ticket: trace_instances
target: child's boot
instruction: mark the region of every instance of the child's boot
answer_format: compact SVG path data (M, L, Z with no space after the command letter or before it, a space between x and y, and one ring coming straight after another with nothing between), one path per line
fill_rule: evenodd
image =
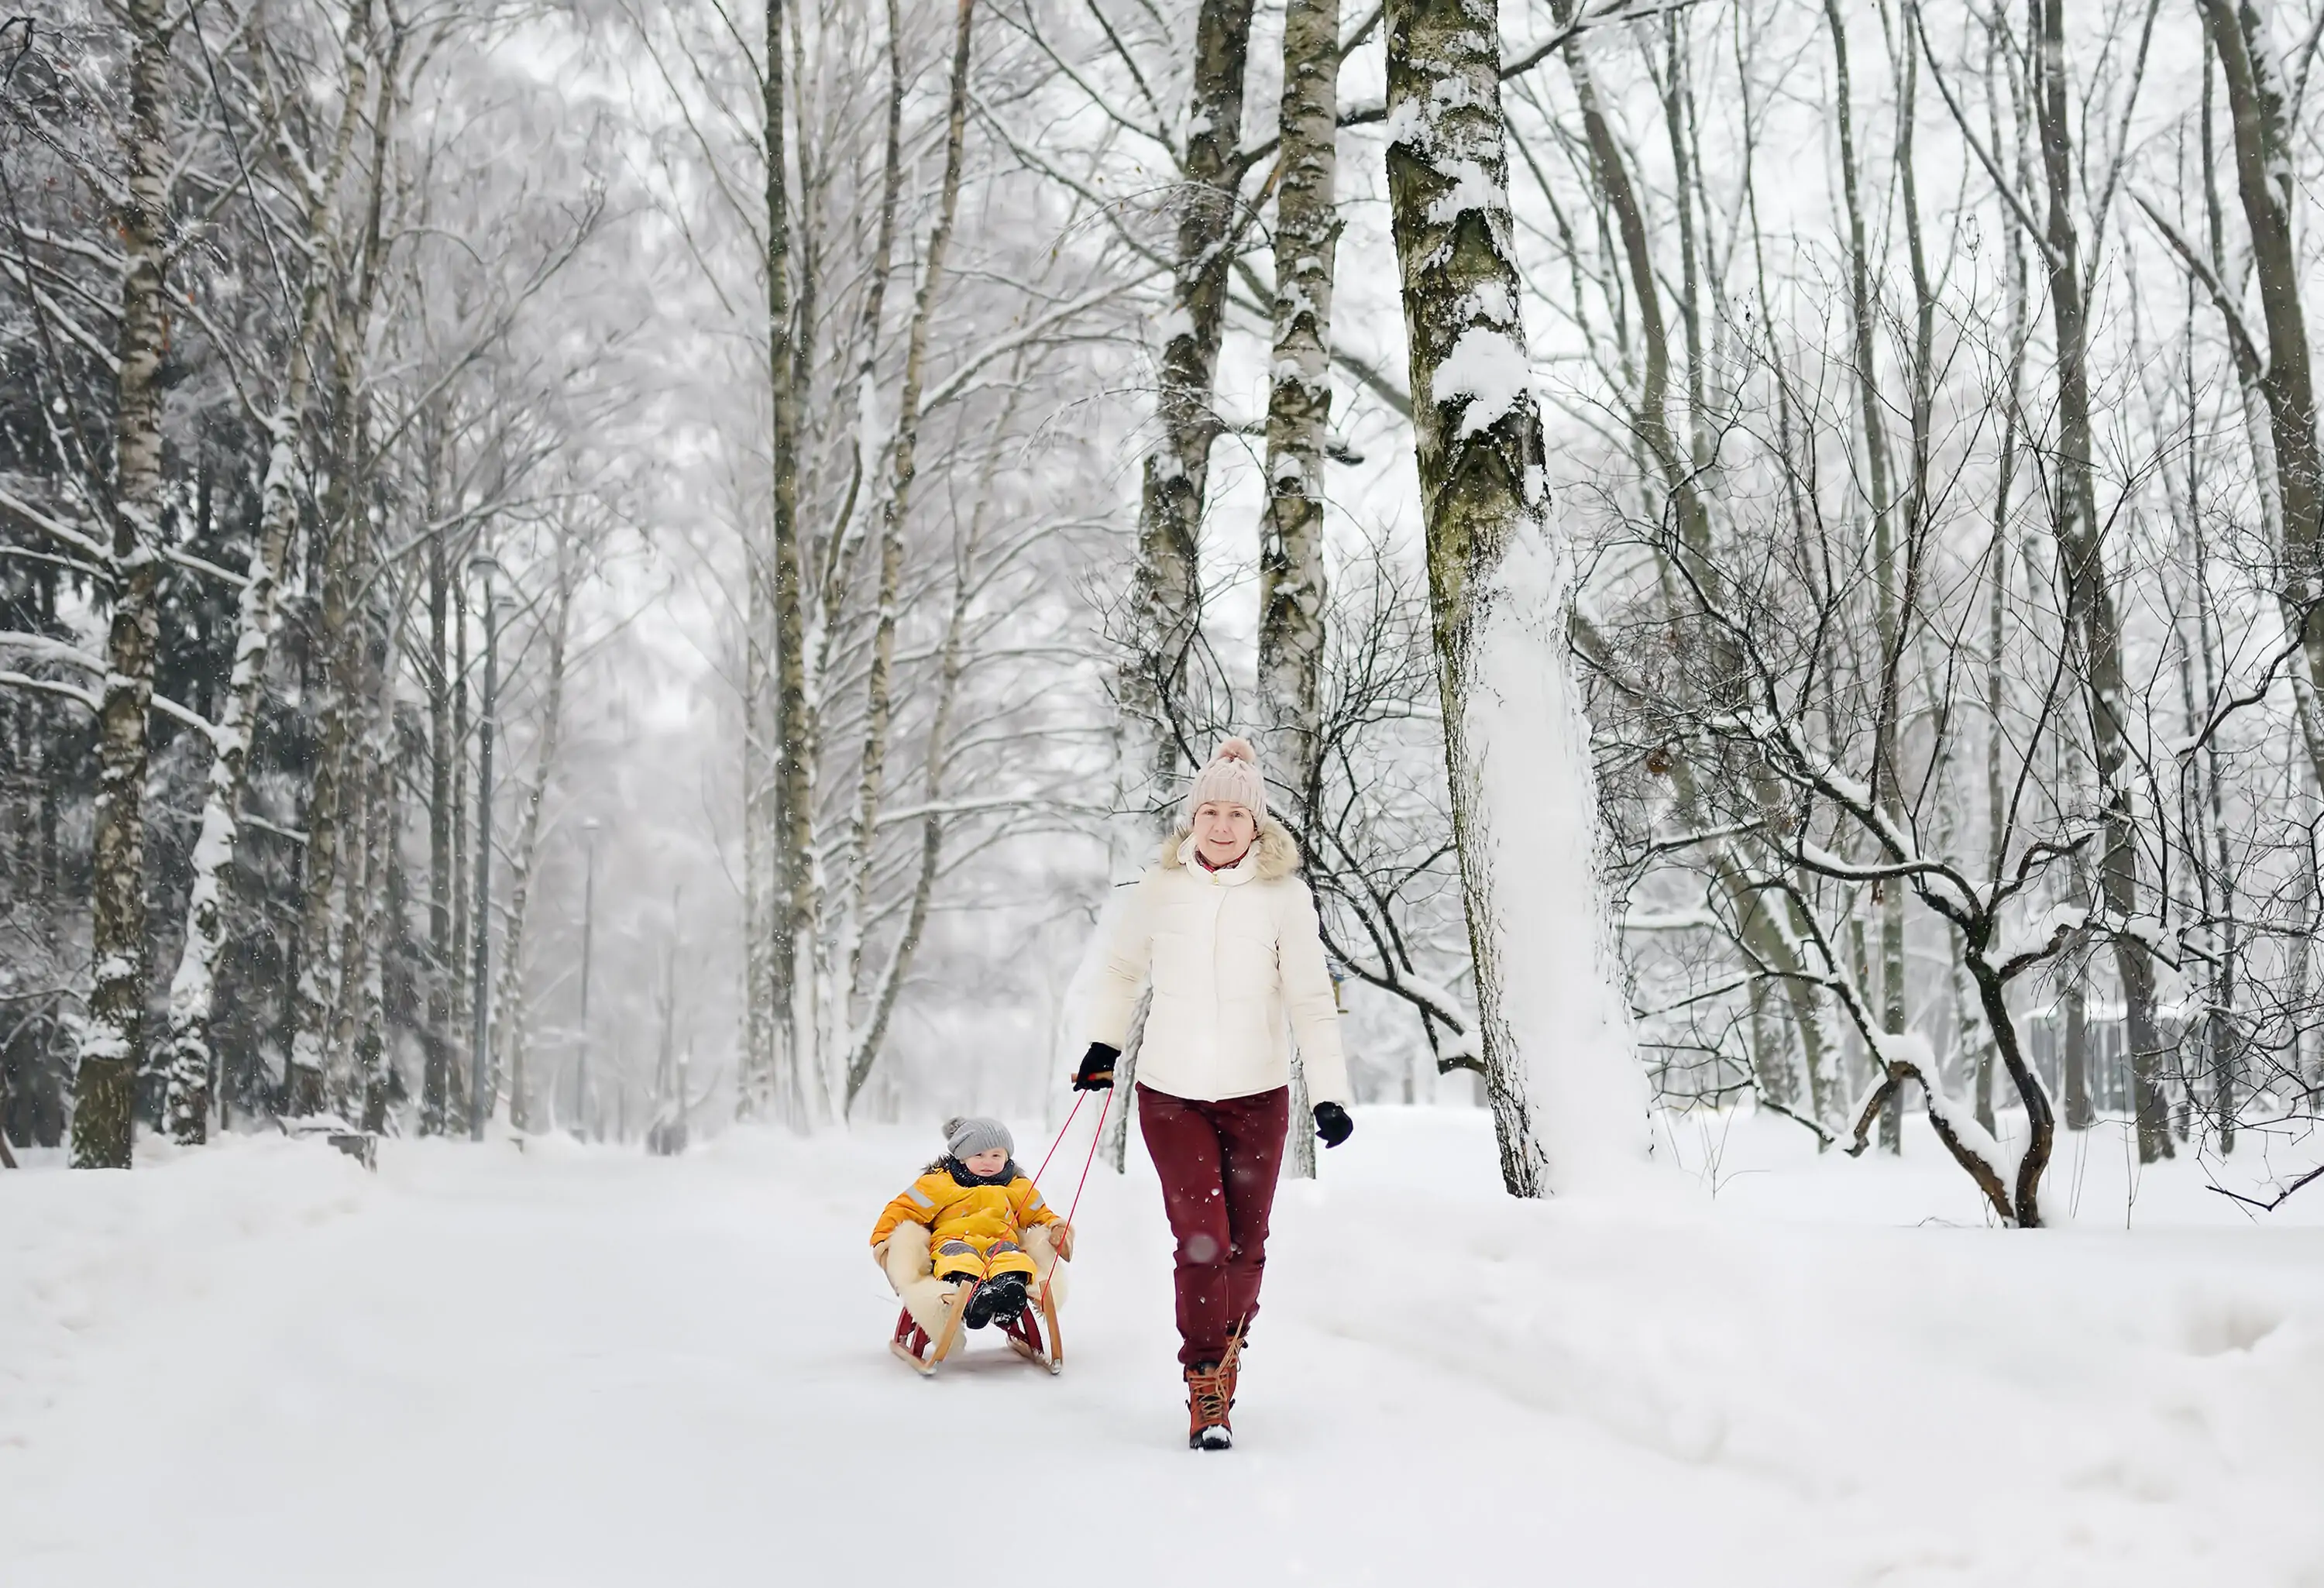
M970 1329L982 1328L994 1322L1005 1324L1022 1310L1026 1303L1026 1292L1023 1275L1014 1272L1006 1272L988 1279L979 1287L970 1300L964 1320Z

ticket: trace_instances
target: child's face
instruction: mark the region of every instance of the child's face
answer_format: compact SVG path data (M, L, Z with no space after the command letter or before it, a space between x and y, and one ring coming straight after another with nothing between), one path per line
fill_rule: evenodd
M990 1177L1001 1171L1010 1160L1010 1153L1004 1149L991 1149L970 1156L964 1160L964 1167L973 1175L980 1177Z

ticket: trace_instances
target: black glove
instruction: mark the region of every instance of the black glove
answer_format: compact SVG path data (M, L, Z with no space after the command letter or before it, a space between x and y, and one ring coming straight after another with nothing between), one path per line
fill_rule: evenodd
M1350 1138L1353 1131L1353 1122L1341 1104L1332 1102L1325 1102L1314 1105L1314 1116L1317 1134L1328 1149L1338 1147Z
M1114 1066L1120 1056L1119 1048L1101 1042L1092 1042L1074 1076L1074 1089L1077 1091L1111 1090L1114 1084Z

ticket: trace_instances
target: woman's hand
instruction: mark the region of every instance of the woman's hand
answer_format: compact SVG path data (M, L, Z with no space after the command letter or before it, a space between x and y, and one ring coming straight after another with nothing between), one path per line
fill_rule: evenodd
M1083 1058L1074 1079L1074 1089L1077 1091L1111 1090L1114 1084L1114 1067L1120 1056L1119 1049L1102 1042L1092 1042Z
M1313 1110L1316 1132L1327 1148L1335 1148L1347 1140L1353 1132L1353 1122L1342 1105L1332 1101L1315 1104Z

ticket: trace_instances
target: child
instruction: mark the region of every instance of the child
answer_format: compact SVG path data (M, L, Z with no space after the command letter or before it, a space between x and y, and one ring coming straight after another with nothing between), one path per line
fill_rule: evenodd
M945 1127L946 1152L884 1209L871 1235L872 1245L914 1318L932 1337L940 1333L951 1286L963 1279L978 1281L963 1320L972 1329L1014 1319L1027 1304L1028 1285L1070 1251L1070 1232L1013 1161L1011 1135L1001 1123L983 1117L951 1120Z

